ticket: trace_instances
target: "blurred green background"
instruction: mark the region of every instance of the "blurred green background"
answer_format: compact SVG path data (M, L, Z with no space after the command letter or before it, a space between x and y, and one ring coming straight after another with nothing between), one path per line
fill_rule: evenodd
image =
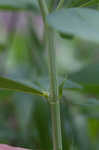
M10 77L14 79L22 80L27 80L34 83L43 88L47 89L49 88L48 83L49 85L48 76L47 51L45 47L44 29L42 19L40 15L39 7L37 5L36 0L31 6L32 0L26 3L26 7L29 11L22 9L21 11L16 9L12 10L6 10L11 7L9 7L1 9L0 14L0 75ZM26 94L7 91L0 89L0 143L6 143L11 145L20 146L28 148L35 150L47 150L52 149L52 139L51 126L50 107L46 100L41 97ZM86 101L91 97L93 101L99 98L99 95L93 95L83 94L76 92L64 91L64 95L61 101L61 118L62 124L63 146L63 150L99 150L99 104L93 105L85 105L84 107L79 104ZM78 81L80 78L86 82L90 80L99 84L99 45L91 42L76 38L72 39L56 33L56 54L57 56L56 61L58 78L62 77L62 78L68 74L72 79L76 77ZM66 0L64 6L70 7L71 2L73 6L77 6L82 5L85 1L76 0L77 4L72 0ZM92 5L93 9L98 9L98 5ZM19 3L17 0L17 4L21 7L22 0ZM10 6L11 2L7 4ZM26 0L24 0L25 4Z

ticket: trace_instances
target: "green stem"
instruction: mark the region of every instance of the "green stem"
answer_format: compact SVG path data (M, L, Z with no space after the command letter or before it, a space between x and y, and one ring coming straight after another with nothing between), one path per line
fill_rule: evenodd
M50 84L50 88L49 101L51 109L52 126L53 140L53 150L62 150L62 143L61 128L60 111L60 102L58 98L58 90L56 74L56 66L55 61L56 63L55 59L56 55L55 54L55 42L54 31L50 28L47 26L46 21L46 17L48 14L48 10L44 0L38 0L40 7L43 18L44 23L45 25L46 39L46 43L48 51L48 58L49 70Z
M48 41L47 46L48 44L48 55L49 67L50 83L50 94L49 99L51 110L52 123L53 137L53 144L54 150L62 150L62 143L61 128L60 112L60 103L58 97L57 79L56 78L56 71L55 56L55 46L54 48L55 41L54 34L53 30L48 28L47 33Z
M44 23L45 25L46 23L46 17L48 14L48 10L45 0L38 0L38 1L42 15Z
M64 0L60 0L58 5L56 9L58 9L62 8L63 4L64 4Z

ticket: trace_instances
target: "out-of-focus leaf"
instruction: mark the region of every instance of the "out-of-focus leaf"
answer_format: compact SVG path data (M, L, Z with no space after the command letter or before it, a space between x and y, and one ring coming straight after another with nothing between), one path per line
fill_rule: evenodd
M66 34L60 33L60 36L64 39L68 39L72 40L74 36L69 34L70 35Z
M80 84L83 88L79 90L81 90L83 92L93 94L98 94L99 96L99 64L91 64L85 67L85 68L78 72L71 74L69 77L71 80L76 82Z
M74 39L75 43L74 46L75 50L75 54L74 54L77 59L77 60L85 62L86 60L88 64L88 62L92 62L93 56L94 58L95 53L98 49L99 48L99 44L97 44L93 42L88 41L80 39L81 38L76 38Z
M80 7L87 7L99 4L99 1L97 0L91 0L85 3L80 5Z
M94 107L98 106L99 108L99 100L94 98L87 98L82 94L81 94L74 92L68 91L70 92L65 92L65 94L64 94L67 99L68 101L69 99L69 103L73 104L73 105L85 107L93 107L94 105Z
M25 83L21 81L21 82L7 78L3 77L0 77L0 88L3 89L15 91L19 92L23 92L27 93L34 94L42 96L46 96L44 97L48 96L46 92L41 90L34 85L32 84L30 85L29 83Z
M70 106L68 102L67 101L67 97L66 99L66 103L64 103L67 113L68 116L65 117L68 117L69 123L70 129L71 127L72 136L71 136L73 139L73 148L79 149L82 150L90 150L88 149L92 150L92 149L91 145L92 146L90 142L87 130L86 118L82 115L80 113L76 108L71 105Z
M66 100L64 97L64 103L65 102L66 102L72 106L76 109L80 111L80 113L84 115L84 116L88 118L99 119L99 99L93 98L88 98L86 97L82 94L77 92L71 91L66 91L64 92L64 96L65 98L66 96Z
M28 6L32 6L31 7L35 5L36 3L36 1L34 0L27 0L29 1L23 0L0 0L0 9L2 9L6 10L4 9L9 10L15 10L13 9L18 10L16 9L20 10L23 9L28 9Z
M93 106L91 107L95 106L99 106L99 100L98 100L94 98L88 98L90 99L86 100L86 102L82 104L78 104L81 106Z
M85 8L69 8L67 9L62 9L58 11L56 11L47 16L47 21L49 25L50 26L57 30L58 31L64 34L72 35L78 37L83 38L81 39L85 39L89 41L99 42L99 12L93 9Z
M58 82L59 94L60 99L62 95L62 90L64 89L68 90L72 90L76 91L77 90L78 91L83 88L79 83L74 82L70 80L66 80L62 78L58 78ZM37 85L41 88L42 88L46 90L47 89L48 91L49 87L49 80L46 76L45 78L37 78L39 79L35 81L36 85Z
M13 94L13 92L11 91L0 90L0 101L5 99Z
M0 51L4 50L6 47L6 45L1 43L0 46Z
M39 142L40 140L39 146L40 144L40 149L48 150L52 149L51 139L50 124L51 123L50 120L50 115L49 104L45 102L38 99L39 100L35 101L34 114L34 123L37 130L37 134L39 137Z
M73 90L74 88L74 90L78 89L82 89L83 88L79 83L71 81L72 80L67 80L64 85L64 88L68 89L66 90L71 90L69 89Z
M17 117L19 126L20 126L20 130L21 128L20 132L24 132L23 133L27 131L28 130L28 126L32 116L33 108L34 110L33 105L34 107L33 103L34 105L34 100L32 100L36 98L31 95L22 93L18 94L20 93L16 93L14 96L13 105L14 103L16 116ZM23 137L26 139L27 139L27 137ZM24 98L24 102L23 100ZM24 116L25 114L25 118Z
M69 76L70 78L76 82L82 82L80 83L91 84L89 83L94 84L99 84L99 64L90 64L88 65L81 70L75 73L73 73L70 75Z
M71 4L68 6L73 7L83 7L92 6L98 4L99 4L99 1L97 0L72 0Z

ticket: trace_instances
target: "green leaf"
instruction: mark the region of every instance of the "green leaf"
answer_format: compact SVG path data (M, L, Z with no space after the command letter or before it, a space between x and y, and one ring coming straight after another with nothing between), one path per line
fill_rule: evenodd
M24 9L28 9L28 6L32 6L31 7L35 5L36 3L36 1L34 0L27 0L29 1L25 0L0 0L0 9L4 9L5 11L5 9L10 10L15 10L19 9L17 10L21 9L19 10Z
M67 100L72 104L80 106L93 106L91 107L96 106L98 106L99 108L99 100L95 98L88 98L83 95L83 94L75 92L71 91L73 92L69 91L68 91L64 94L65 96L66 98L67 96Z
M65 78L58 78L58 86L59 98L61 98L62 97L63 89L70 90L77 90L78 92L78 88L79 90L83 88L79 83L74 82L70 80L66 80ZM38 87L42 88L46 90L49 90L49 81L48 77L40 77L42 78L37 78L39 79L35 81L35 84L39 86Z
M86 2L86 0L72 0L71 6L74 7L72 6L76 7L74 6L81 6L79 5L83 3L84 5ZM87 1L88 3L88 0Z
M7 78L3 77L0 77L0 88L2 89L14 91L18 92L22 92L38 95L48 97L48 93L39 89L39 88L32 84L31 84L24 82L21 81L21 82Z
M78 90L82 91L80 92L95 94L99 95L99 64L91 64L85 67L85 68L78 72L74 73L70 75L69 76L70 79L75 82L79 83L83 88Z
M72 40L74 37L73 36L69 34L70 35L66 34L60 33L60 35L63 39L67 39Z
M70 8L66 9L62 9L58 11L56 11L52 13L47 16L47 22L49 25L49 26L54 28L55 29L59 32L68 35L72 36L71 35L82 38L83 39L96 42L99 42L99 11L93 10L95 9L83 8Z
M59 86L58 91L59 95L59 99L62 97L63 93L63 89L66 79L64 79Z
M13 93L12 91L0 90L0 101L5 99L11 96Z
M80 91L83 87L79 84L70 80L64 80L66 79L62 80L62 81L59 85L58 89L59 97L60 99L63 95L63 91L64 89L70 91Z
M91 0L87 2L80 5L80 7L86 7L95 5L99 4L99 1L97 0Z
M58 90L59 96L59 100L63 95L63 89L72 90L76 90L74 91L78 90L77 91L83 88L82 87L80 84L79 84L69 80L63 79L65 80L61 80L63 81L59 84Z
M92 6L98 4L99 4L99 1L97 0L75 0L77 1L73 0L72 1L69 6L70 7L83 7Z
M90 106L94 107L92 106L98 106L99 108L99 100L98 100L94 98L91 98L87 99L88 100L84 103L79 105L83 106L87 106L86 107Z

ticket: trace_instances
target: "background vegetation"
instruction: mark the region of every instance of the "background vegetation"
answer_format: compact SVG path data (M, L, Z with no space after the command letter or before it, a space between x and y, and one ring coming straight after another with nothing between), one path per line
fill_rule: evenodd
M61 83L68 73L68 80L64 86L63 96L61 99L61 111L63 150L99 150L99 85L99 43L92 42L78 38L74 38L70 36L62 34L56 33L56 52L57 56L56 59L58 78L59 83ZM32 84L33 83L38 87L46 90L49 89L48 69L47 58L47 52L45 48L44 28L38 5L36 0L0 0L0 76L8 77L16 80L23 81L28 81ZM46 100L46 99L39 96L34 96L31 94L27 94L0 89L0 143L5 143L16 146L20 146L28 148L35 150L47 150L52 149L51 119L49 105ZM98 1L92 0L65 0L64 7L90 7L98 11L99 7ZM80 82L87 83L87 85L83 91L81 86L75 82ZM68 86L69 89L77 88L77 91L71 90L66 90ZM49 5L50 0L46 1ZM0 84L2 84L1 80Z

